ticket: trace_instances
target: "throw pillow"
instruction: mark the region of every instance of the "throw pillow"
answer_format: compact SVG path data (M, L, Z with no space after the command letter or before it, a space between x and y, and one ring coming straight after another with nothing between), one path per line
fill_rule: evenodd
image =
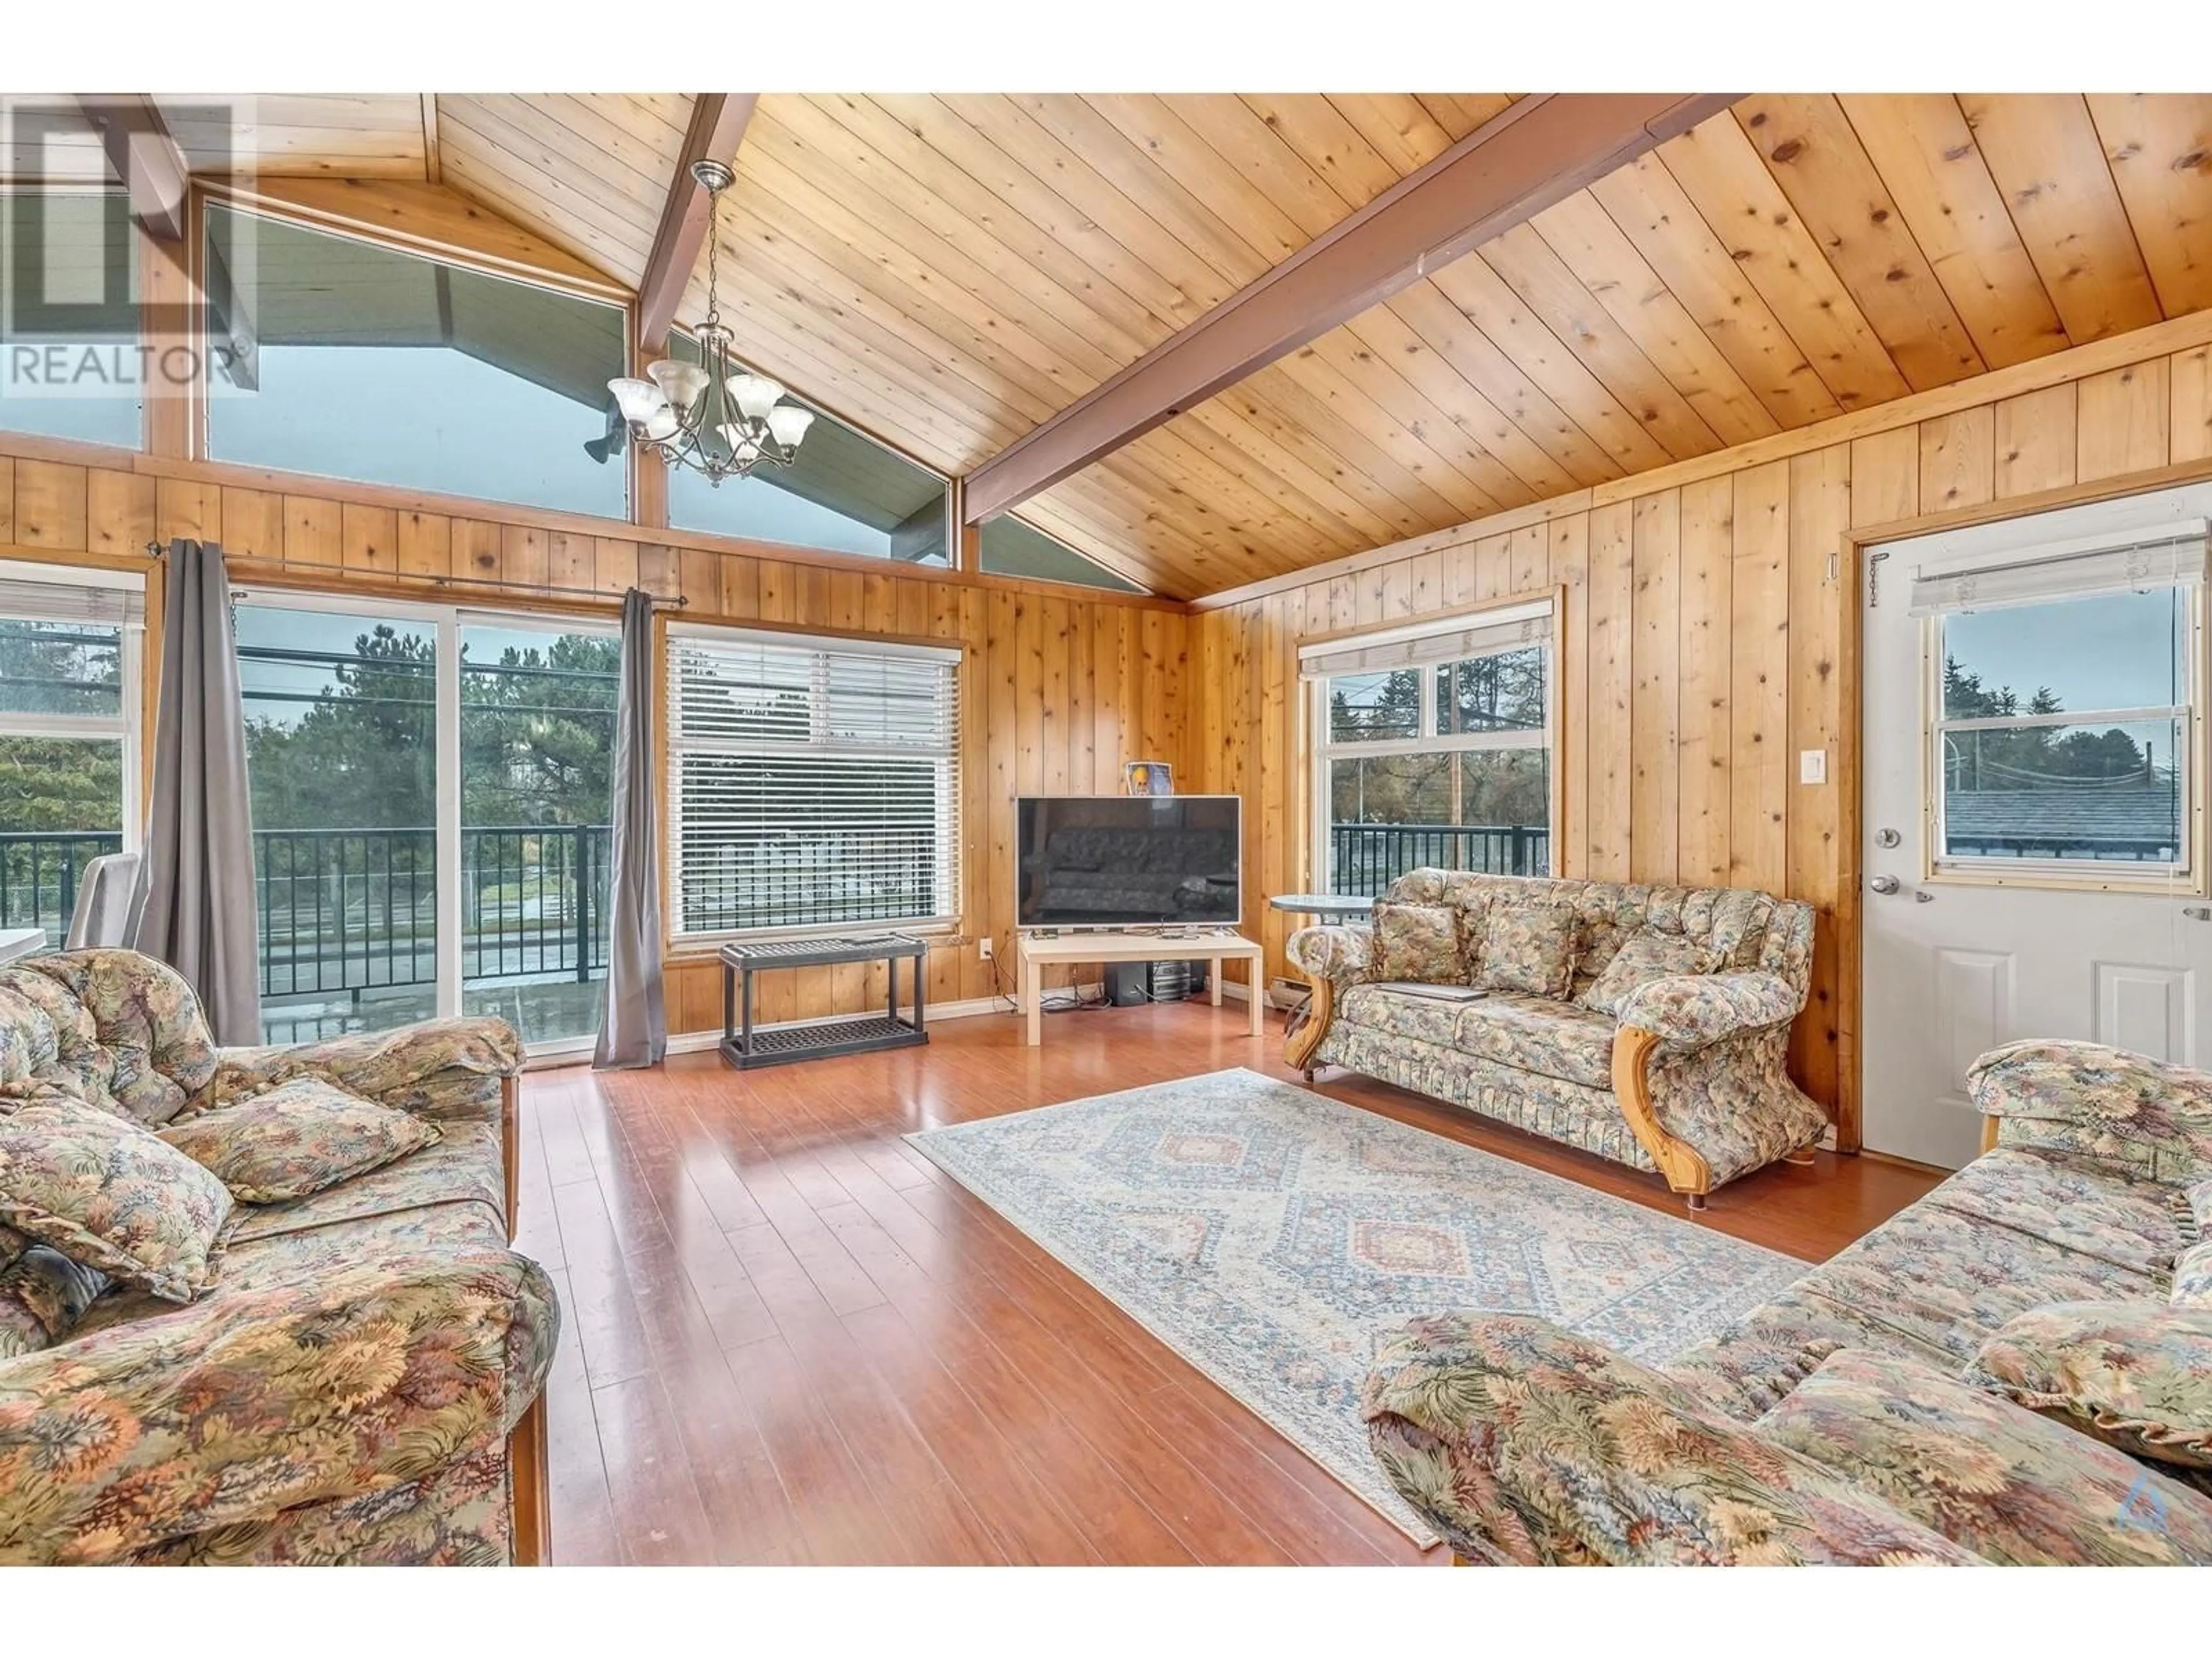
M1965 1381L2002 1394L2148 1461L2212 1469L2212 1308L2182 1307L2149 1301L2052 1303L2017 1316L1984 1340L1964 1372Z
M1609 1016L1617 1015L1620 1003L1630 994L1651 980L1679 975L1702 975L1714 972L1719 958L1709 947L1689 937L1644 927L1629 937L1577 1000L1584 1006Z
M219 1177L237 1200L265 1205L300 1199L395 1161L442 1139L436 1124L353 1093L318 1076L301 1076L239 1103L168 1126L159 1133L161 1139Z
M1460 956L1455 913L1449 907L1378 902L1373 908L1373 971L1379 980L1448 984L1465 981L1465 970Z
M2200 1565L2212 1563L2212 1498L2153 1473L2122 1451L1906 1358L1847 1348L1832 1355L1758 1423L1756 1433L1832 1468L1905 1515L1988 1560L2007 1565Z
M1491 902L1482 927L1480 953L1474 982L1480 988L1565 1000L1572 987L1578 921L1574 909L1565 904L1498 900Z
M48 1094L0 1120L0 1222L76 1261L170 1302L190 1302L212 1282L216 1241L234 1206L220 1179L135 1122L72 1098Z

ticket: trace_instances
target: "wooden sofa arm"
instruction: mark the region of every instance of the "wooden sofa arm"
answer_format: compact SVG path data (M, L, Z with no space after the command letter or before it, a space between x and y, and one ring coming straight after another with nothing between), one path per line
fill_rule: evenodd
M1689 1145L1669 1133L1660 1122L1649 1085L1648 1061L1662 1040L1657 1032L1625 1025L1616 1031L1612 1053L1612 1078L1614 1092L1630 1129L1674 1191L1687 1195L1690 1209L1703 1210L1712 1184L1710 1168L1703 1156Z

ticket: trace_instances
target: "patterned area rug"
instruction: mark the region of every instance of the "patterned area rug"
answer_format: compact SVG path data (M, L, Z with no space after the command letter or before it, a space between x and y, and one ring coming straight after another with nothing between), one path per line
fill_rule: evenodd
M1283 1434L1420 1545L1439 1541L1389 1487L1369 1451L1357 1401L1379 1338L1414 1314L1456 1308L1533 1312L1654 1363L1706 1336L1802 1274L1804 1263L1241 1068L912 1134L913 1145Z

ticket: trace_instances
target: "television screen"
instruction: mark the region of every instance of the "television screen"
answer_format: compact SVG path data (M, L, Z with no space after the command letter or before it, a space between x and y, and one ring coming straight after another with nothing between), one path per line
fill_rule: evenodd
M1241 799L1235 796L1162 797L1021 797L1017 799L1016 925L1024 927L1104 927L1169 925L1234 925L1241 920Z

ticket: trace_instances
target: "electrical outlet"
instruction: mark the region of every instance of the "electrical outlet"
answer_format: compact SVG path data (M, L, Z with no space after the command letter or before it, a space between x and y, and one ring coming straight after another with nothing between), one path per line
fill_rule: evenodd
M981 937L976 940L980 959L988 962L994 960L994 939L988 935Z

